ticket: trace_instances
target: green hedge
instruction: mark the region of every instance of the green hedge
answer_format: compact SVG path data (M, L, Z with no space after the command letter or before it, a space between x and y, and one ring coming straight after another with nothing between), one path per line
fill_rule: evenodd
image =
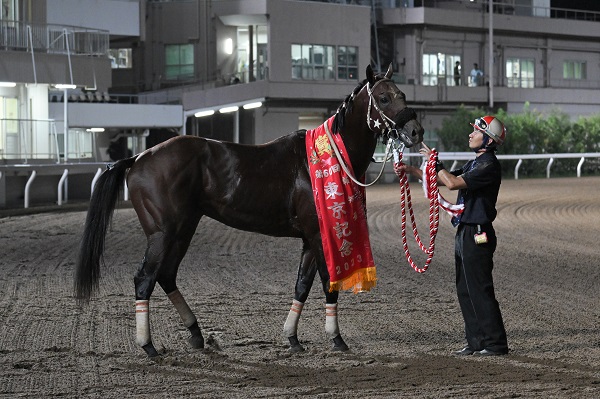
M568 115L559 110L547 115L532 109L526 104L522 113L516 114L508 114L502 109L493 115L497 117L506 125L507 135L504 145L500 147L498 154L530 154L600 152L600 114L589 117L582 117L575 121L571 121ZM468 134L473 130L469 123L480 117L489 113L483 109L470 109L460 106L453 115L443 121L441 129L437 130L438 144L439 150L453 152L468 151ZM524 160L519 170L519 176L525 176L536 177L545 176L548 160ZM579 159L555 159L552 169L552 176L572 176L576 174L576 169ZM582 175L598 174L600 170L600 159L586 159L582 169ZM517 161L503 160L503 169L505 174L512 175Z

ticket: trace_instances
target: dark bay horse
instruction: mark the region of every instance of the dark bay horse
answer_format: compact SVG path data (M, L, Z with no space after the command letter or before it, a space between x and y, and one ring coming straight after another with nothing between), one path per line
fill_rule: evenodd
M151 358L158 354L151 340L149 318L149 301L157 282L168 296L191 334L189 341L194 348L204 348L204 340L196 318L178 289L176 282L178 268L187 250L201 218L206 216L235 228L277 237L294 237L302 239L303 246L292 307L284 327L284 333L293 351L304 350L297 338L298 317L318 271L326 298L326 331L337 351L348 349L339 332L337 317L338 291L329 292L329 275L324 256L310 178L305 143L306 130L300 130L263 145L243 145L188 136L179 136L157 145L137 155L117 162L106 170L97 181L89 207L75 273L75 297L86 303L99 286L100 271L107 230L122 187L126 177L131 200L147 239L147 248L142 262L134 277L136 302L136 341ZM340 105L334 118L332 131L342 137L356 177L361 178L368 169L379 137L401 139L408 148L422 141L423 129L416 119L416 113L407 106L405 96L391 80L392 72L391 65L385 75L375 75L369 65L366 78Z

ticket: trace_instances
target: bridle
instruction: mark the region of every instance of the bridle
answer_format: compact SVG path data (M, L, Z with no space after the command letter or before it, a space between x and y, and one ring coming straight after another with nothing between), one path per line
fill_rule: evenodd
M387 138L387 143L382 166L375 180L367 184L361 182L355 178L343 160L338 148L334 141L327 123L324 125L327 136L343 170L353 182L362 187L368 187L376 183L382 175L385 167L385 163L390 159L390 151L393 147L393 153L404 153L405 145L401 138L404 137L408 142L410 139L408 132L404 129L404 125L411 119L416 119L416 114L414 110L408 107L400 111L398 120L401 124L402 128L400 130L396 128L397 123L385 114L378 105L374 97L373 92L376 86L383 82L388 82L393 80L387 78L383 78L374 83L372 87L369 81L365 86L368 94L369 100L366 116L367 127L377 136L381 136ZM371 117L374 108L383 122L383 127L380 121ZM350 102L354 99L356 95L353 93L350 98ZM373 128L370 126L373 121Z
M369 99L366 118L367 125L372 132L387 138L387 141L394 140L399 140L403 136L407 141L411 141L407 131L404 129L404 125L411 119L416 119L416 113L412 108L406 107L397 115L399 121L402 127L399 130L396 126L398 123L393 120L382 111L374 97L373 92L376 86L383 82L393 81L390 79L384 78L374 83L371 88L369 81L366 86ZM376 111L383 122L383 128L379 127L381 124L378 119L373 119L371 115L373 109ZM371 126L371 122L373 122L373 129Z

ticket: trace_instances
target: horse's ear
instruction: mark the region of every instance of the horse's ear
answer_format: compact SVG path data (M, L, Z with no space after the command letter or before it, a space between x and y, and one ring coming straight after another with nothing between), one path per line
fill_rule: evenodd
M369 64L366 69L367 79L368 81L371 85L374 84L375 80L375 75L372 68L370 64Z
M387 79L391 79L393 74L393 67L392 63L390 63L387 71L385 75L386 80Z

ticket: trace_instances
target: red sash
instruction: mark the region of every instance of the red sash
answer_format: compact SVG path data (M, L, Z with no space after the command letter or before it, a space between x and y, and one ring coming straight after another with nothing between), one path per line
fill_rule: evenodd
M324 254L330 278L330 292L351 289L355 292L367 291L376 285L376 271L370 245L366 215L366 200L364 188L352 182L342 168L334 153L325 131L326 127L330 129L333 120L333 116L320 126L306 132L306 148L315 203L319 222ZM335 133L332 137L340 152L349 171L353 172L341 135Z

